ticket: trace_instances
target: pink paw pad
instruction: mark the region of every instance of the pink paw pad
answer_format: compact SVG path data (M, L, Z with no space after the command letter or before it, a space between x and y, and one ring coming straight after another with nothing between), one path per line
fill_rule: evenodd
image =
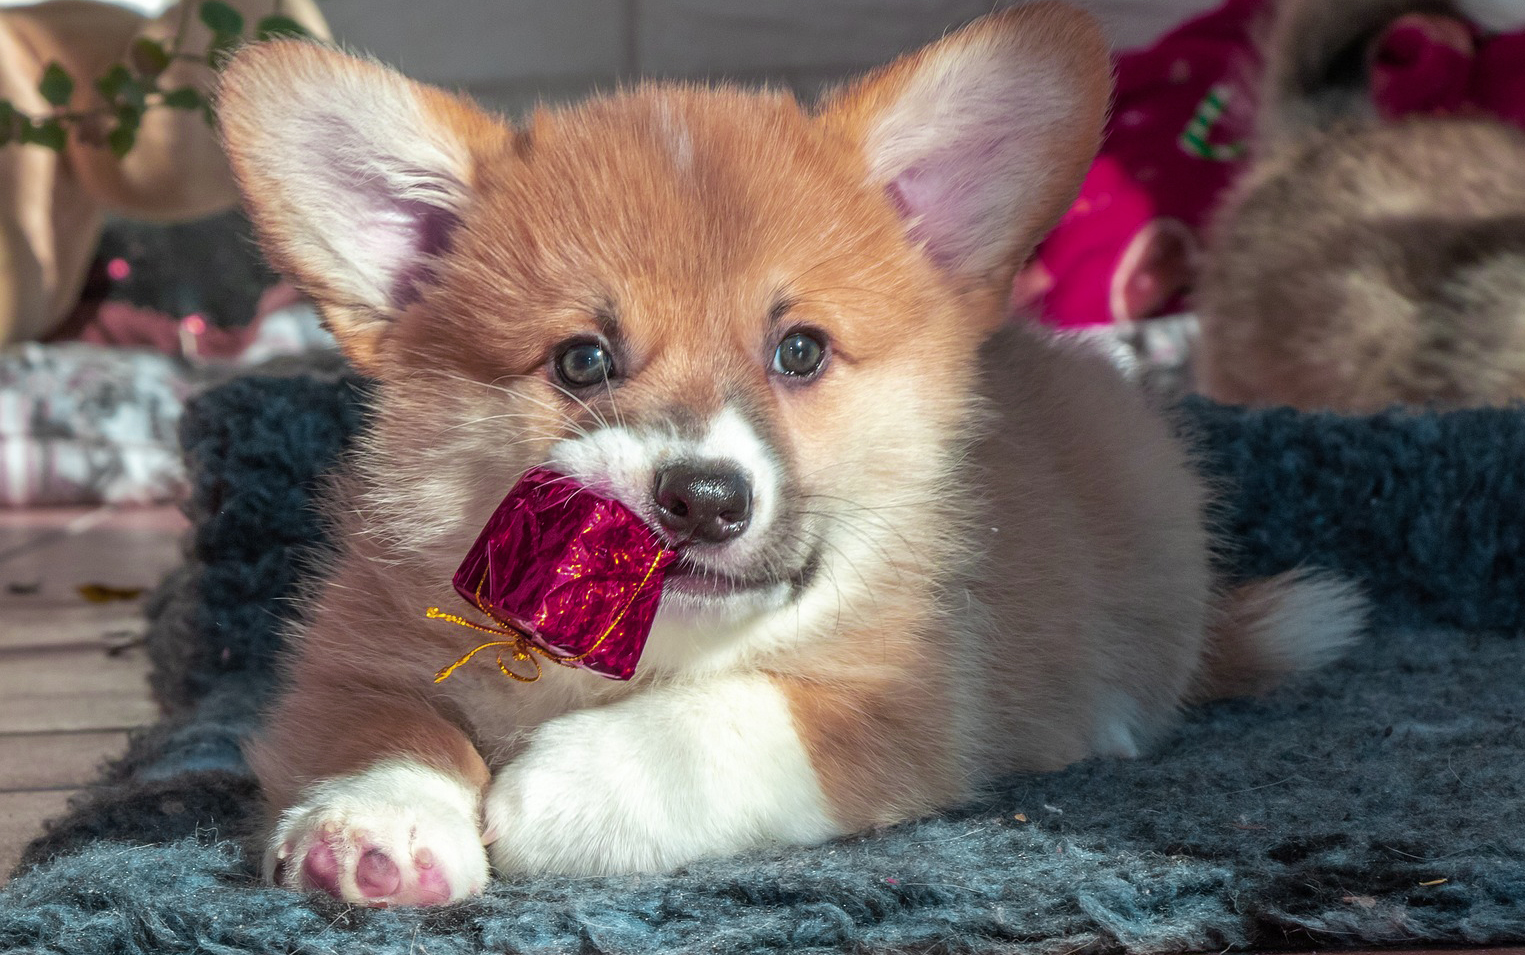
M367 848L363 852L356 866L355 877L357 887L367 898L381 898L395 895L401 886L402 880L398 865L382 850L375 848Z
M301 861L299 887L309 891L322 891L336 898L385 906L393 904L433 905L450 902L453 894L448 873L430 849L421 847L414 852L411 864L395 860L391 854L364 836L347 836L336 832L327 832L309 846Z
M309 889L320 890L338 898L342 893L339 882L340 864L337 853L326 837L318 841L310 848L302 862L301 869L303 886Z
M420 904L438 904L448 901L452 895L448 879L433 853L426 848L416 851L414 858L417 879L415 887L415 893Z

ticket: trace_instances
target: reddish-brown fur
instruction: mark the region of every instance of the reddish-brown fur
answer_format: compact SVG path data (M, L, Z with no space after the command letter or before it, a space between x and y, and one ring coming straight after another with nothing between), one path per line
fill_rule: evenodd
M370 674L327 668L297 670L289 684L287 702L274 715L262 738L248 750L250 765L262 781L266 801L276 807L292 806L303 788L322 779L362 770L382 759L404 755L455 775L470 787L484 791L492 776L480 753L458 726L424 698L408 699L393 685L367 686Z
M712 354L690 351L699 315L707 336L747 343L787 278L791 321L829 327L843 362L894 366L950 399L970 391L973 348L1004 317L1005 290L1021 258L1064 209L1095 147L1108 88L1102 41L1083 21L1047 18L1032 10L1033 42L1065 49L1064 76L1087 85L1077 98L1089 112L1068 122L1054 140L1034 145L1053 157L1052 186L1011 229L1024 238L998 272L953 287L905 240L902 223L863 174L862 143L870 126L928 53L906 59L829 98L819 120L786 95L653 86L565 111L538 111L517 133L438 91L427 91L428 108L470 144L480 209L464 224L429 293L386 334L333 299L323 277L284 249L278 217L291 211L256 202L252 207L276 259L321 300L353 359L386 383L422 378L436 382L418 396L437 399L448 375L483 381L536 373L552 344L587 327L586 312L612 300L634 332L642 377L619 394L619 414L628 422L670 414L677 395L686 413L703 416L727 397L778 407L784 446L800 472L827 468L836 449L854 442L862 419L895 399L847 378L825 382L791 405L771 399L759 359L716 368ZM289 704L277 709L256 763L278 807L306 781L353 770L361 744L311 745L313 713L351 713L355 682L417 681L460 650L463 636L450 628L414 622L425 603L438 600L438 586L400 605L387 599L395 569L352 529L352 552L342 558L292 670L300 679ZM867 721L857 732L899 740L909 718L932 741L949 722L940 694L929 695L914 718L896 712L928 663L918 644L924 609L889 629L876 624L859 638L843 634L845 658L894 642L895 679L874 678L880 688L861 707L893 718ZM847 738L814 745L825 761L844 745L864 762L852 772L893 781L908 792L873 811L846 815L880 820L935 805L954 792L939 745L851 744ZM450 418L440 406L426 412L400 386L382 407L382 440L414 443L425 420ZM695 143L691 176L675 178L660 114L680 115ZM966 428L965 403L951 399L924 430L949 437ZM250 194L277 193L261 168L241 159L234 134L232 156ZM394 466L448 467L426 443L387 455ZM400 625L412 631L404 660L356 661L356 653L397 654L382 636ZM332 736L375 738L366 710ZM929 606L931 581L903 583L907 605ZM432 734L415 739L436 762L443 740ZM305 49L276 47L263 55L299 57ZM590 182L617 192L616 208ZM463 738L447 740L444 751L460 754ZM471 778L476 768L463 756L459 772ZM480 511L465 521L461 534L479 525ZM462 553L459 536L441 559ZM827 714L830 695L810 705ZM386 753L407 746L389 739Z
M230 68L223 108L231 154L270 252L316 296L350 356L380 381L373 425L329 502L339 548L327 579L315 589L290 665L291 683L252 757L275 810L290 808L307 784L405 753L477 787L534 748L537 731L560 717L695 687L731 674L760 676L781 693L837 833L908 818L951 803L992 772L1054 769L1097 752L1130 752L1166 724L1190 689L1209 684L1203 649L1212 594L1200 490L1167 426L1099 358L1049 347L1000 324L1012 273L1070 201L1098 142L1108 89L1107 50L1093 22L1045 1L995 15L828 97L814 113L786 95L651 85L561 111L539 111L516 129L372 65L293 43L248 51ZM806 592L797 621L702 633L656 632L633 682L621 685L555 666L528 688L480 666L435 687L432 674L473 644L474 633L422 619L426 606L451 603L450 573L517 475L584 428L687 429L725 408L743 409L777 458L790 510L827 528L830 586ZM415 301L390 309L307 229L308 211L261 125L281 121L283 77L339 77L381 104L422 103L421 133L449 188L471 197ZM930 71L1005 58L1034 69L1035 102L1054 104L1024 145L1021 201L1010 219L982 232L998 253L971 270L942 265L915 242L872 165L882 127ZM589 334L617 335L623 366L618 386L568 399L546 373L557 343ZM830 370L806 386L768 373L779 326L823 329L833 343ZM567 868L600 871L601 861L581 859Z

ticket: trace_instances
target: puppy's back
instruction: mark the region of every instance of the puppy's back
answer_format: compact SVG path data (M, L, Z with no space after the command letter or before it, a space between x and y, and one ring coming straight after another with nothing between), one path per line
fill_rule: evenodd
M1322 665L1346 649L1363 626L1364 601L1350 585L1330 577L1294 573L1229 588L1216 579L1210 558L1210 496L1169 422L1099 356L1074 347L1046 345L1014 328L986 348L987 437L974 450L971 466L980 521L971 521L972 532L985 546L968 579L973 631L984 639L975 662L961 671L992 709L986 725L1002 728L987 741L990 765L1017 770L1056 769L1091 754L1137 756L1171 728L1182 704L1269 690L1288 675Z
M1005 750L991 756L998 763L1024 769L1056 768L1095 752L1134 756L1170 724L1199 657L1211 592L1203 518L1206 496L1162 418L1100 357L1075 348L1049 346L1013 329L986 348L987 394L992 417L987 436L976 450L973 465L983 520L973 527L988 547L970 586L977 605L988 614L989 669L977 671L996 710L990 725L1011 728L993 743Z

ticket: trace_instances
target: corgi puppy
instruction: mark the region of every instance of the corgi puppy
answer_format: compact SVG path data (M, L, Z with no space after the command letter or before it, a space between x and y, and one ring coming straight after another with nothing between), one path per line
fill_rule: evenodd
M268 253L312 294L354 363L378 381L369 428L327 499L336 551L293 633L285 686L249 756L272 811L263 874L278 884L371 904L443 903L482 891L489 874L656 872L766 844L806 844L920 816L965 799L998 774L1054 770L1098 754L1132 756L1162 736L1187 702L1256 690L1334 655L1360 627L1360 600L1337 581L1288 576L1221 593L1211 577L1204 491L1167 426L1101 359L1049 346L1003 323L1013 273L1071 201L1097 146L1109 92L1108 47L1089 16L1052 1L997 12L806 107L785 93L650 84L509 124L461 99L323 46L281 41L248 48L228 67L220 105L227 146ZM544 465L622 502L683 549L633 681L550 665L533 685L506 680L488 661L435 684L433 674L463 651L463 630L424 619L425 607L452 604L451 576L495 506L528 468Z
M1260 120L1252 162L1211 226L1195 302L1202 324L1195 369L1201 391L1219 401L1370 413L1396 403L1428 403L1451 407L1525 400L1525 132L1484 117L1382 119L1372 98L1372 66L1383 35L1396 24L1423 30L1442 42L1470 48L1473 34L1447 0L1287 0L1277 6L1267 48Z

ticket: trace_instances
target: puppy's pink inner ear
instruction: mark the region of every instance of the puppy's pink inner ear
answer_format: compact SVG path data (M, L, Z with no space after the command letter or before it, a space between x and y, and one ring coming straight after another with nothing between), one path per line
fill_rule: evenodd
M444 161L428 165L407 153L421 148L407 145L388 152L388 143L370 138L341 117L321 117L308 124L308 142L314 144L320 190L307 194L317 207L307 210L314 218L314 229L331 253L341 258L359 281L365 300L375 307L396 310L417 300L460 223L459 208L468 190ZM441 158L425 147L425 161Z
M994 138L983 142L942 150L907 167L885 188L891 203L908 223L909 234L941 268L956 270L979 252L982 243L995 239L1003 217L1010 215L1016 202L997 193L1004 186L1014 186L1003 173L1001 157L1010 153L1014 146Z
M1000 260L1011 243L1031 175L1025 168L1020 131L1003 125L1010 121L1004 117L983 121L979 128L959 130L959 135L902 169L885 189L890 202L905 220L909 235L938 266L950 272L980 272Z
M902 216L907 234L934 264L963 283L1001 293L1015 269L1073 197L1091 159L1103 125L1109 79L1109 54L1105 39L1090 16L1058 2L1021 3L984 18L851 87L829 106L859 135L871 182L882 187L889 203Z
M402 308L419 299L424 285L431 281L437 257L448 251L451 238L460 221L459 216L450 209L421 200L398 197L377 186L363 181L355 185L365 196L369 213L356 225L357 254L377 262L391 279L387 295L392 308Z

